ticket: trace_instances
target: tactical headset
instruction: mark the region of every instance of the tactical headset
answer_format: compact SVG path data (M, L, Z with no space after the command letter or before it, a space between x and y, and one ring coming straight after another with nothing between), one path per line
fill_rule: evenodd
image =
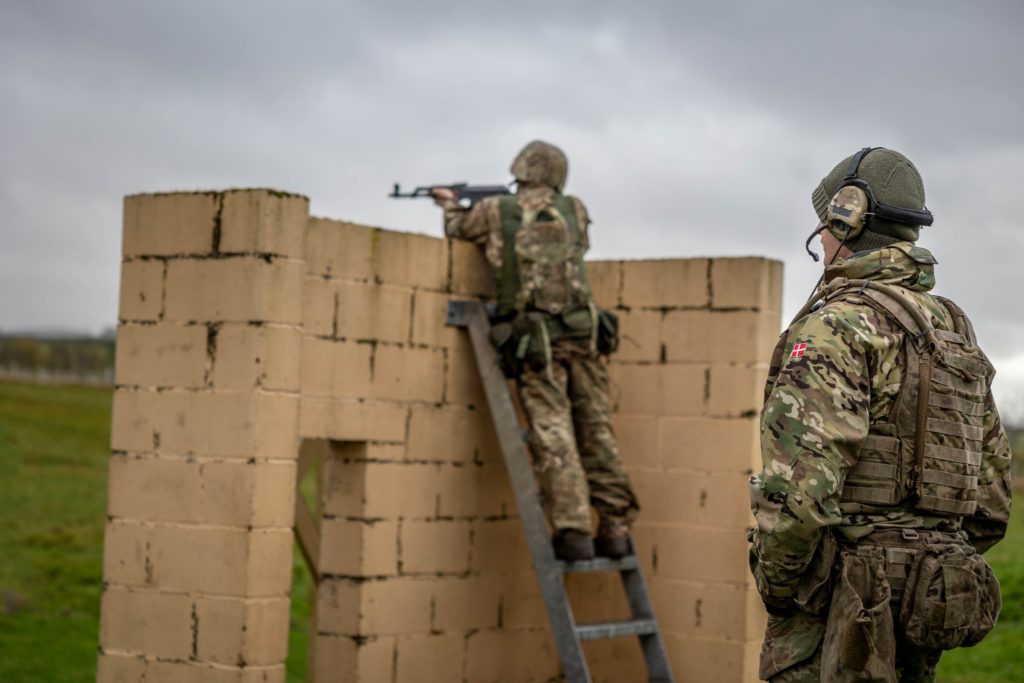
M827 229L844 245L862 234L868 228L872 218L916 226L930 226L933 222L933 215L926 207L920 210L902 208L883 203L876 200L871 186L857 175L860 164L867 155L878 147L864 147L851 158L847 174L829 203L825 223L813 232L807 240L806 247L814 260L818 260L817 254L810 250L810 243L822 230Z

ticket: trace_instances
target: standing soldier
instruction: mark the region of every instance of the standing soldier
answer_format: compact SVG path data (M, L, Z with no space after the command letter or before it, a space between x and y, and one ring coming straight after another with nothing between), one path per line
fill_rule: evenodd
M919 172L905 156L885 148L866 148L839 163L812 193L824 250L827 263L820 286L783 335L773 355L761 419L762 471L751 478L751 501L758 528L752 532L751 567L769 616L760 669L761 678L777 682L820 681L932 681L942 651L979 642L993 626L1000 608L999 584L981 554L1003 538L1010 514L1010 448L990 392L994 370L976 342L971 323L955 303L933 294L935 257L916 243L920 227L932 225Z
M514 160L510 169L517 183L516 194L484 198L469 209L463 208L449 189L434 189L435 200L444 210L446 235L482 244L497 281L497 310L492 337L517 383L520 399L530 424L529 439L547 513L555 532L553 542L556 556L567 561L590 559L596 554L617 558L629 553L629 526L639 507L620 458L611 425L607 373L603 358L618 345L613 316L594 306L583 258L589 246L587 210L578 198L561 194L567 177L567 159L559 148L539 140L529 143ZM601 517L595 542L591 531L590 501Z

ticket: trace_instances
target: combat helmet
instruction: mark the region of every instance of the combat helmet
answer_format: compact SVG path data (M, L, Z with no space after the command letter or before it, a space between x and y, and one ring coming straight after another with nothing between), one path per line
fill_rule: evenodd
M527 144L520 152L511 164L510 171L517 181L533 183L549 186L559 192L563 190L567 177L568 163L565 154L556 146L539 140L535 140Z

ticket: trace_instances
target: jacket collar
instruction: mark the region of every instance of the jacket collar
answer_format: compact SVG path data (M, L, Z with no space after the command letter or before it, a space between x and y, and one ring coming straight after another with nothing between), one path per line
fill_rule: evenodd
M824 281L827 283L841 277L852 280L870 280L882 283L900 285L916 291L929 291L935 286L934 265L938 262L929 250L909 242L901 242L875 250L856 253L844 259L840 259L825 269Z

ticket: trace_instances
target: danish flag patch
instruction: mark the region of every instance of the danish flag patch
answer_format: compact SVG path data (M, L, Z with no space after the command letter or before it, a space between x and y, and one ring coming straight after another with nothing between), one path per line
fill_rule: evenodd
M789 357L792 358L799 358L804 356L806 352L808 344L805 342L797 342L793 347Z

